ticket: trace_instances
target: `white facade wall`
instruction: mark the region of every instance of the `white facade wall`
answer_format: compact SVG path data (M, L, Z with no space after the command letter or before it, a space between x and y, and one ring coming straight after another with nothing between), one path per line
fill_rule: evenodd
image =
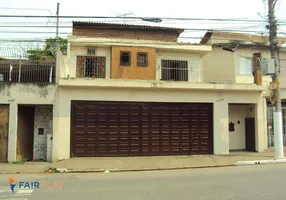
M246 146L245 139L245 118L250 117L256 117L254 116L255 106L253 105L229 105L229 123L234 123L234 129L236 129L232 132L229 132L229 143L230 141L229 148L231 150L245 150Z
M161 50L156 52L156 80L160 80L161 78L161 60L176 60L187 61L188 63L188 82L202 82L203 80L203 74L202 57L200 54L185 52L179 52L165 51Z

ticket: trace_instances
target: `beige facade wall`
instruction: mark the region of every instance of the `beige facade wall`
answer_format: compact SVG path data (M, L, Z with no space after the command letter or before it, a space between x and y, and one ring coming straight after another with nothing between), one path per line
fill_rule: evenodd
M225 51L220 48L213 47L213 48L212 52L208 54L203 57L203 65L204 73L203 71L204 81L207 82L227 82L231 83L235 82L236 75L235 74L235 67L236 61L235 54L231 52Z
M282 92L281 97L282 99L286 99L286 52L284 51L282 52L280 52L280 67L281 71L280 69L281 75L280 73L281 79L280 77L281 94Z
M257 146L257 151L262 151L266 149L265 137L266 133L263 128L263 115L259 115L263 112L264 106L260 103L262 98L262 97L260 92L252 92L248 93L244 92L222 92L190 90L167 90L151 89L111 88L85 88L84 90L80 87L76 88L60 87L56 105L57 113L54 113L53 147L53 161L70 158L70 135L71 125L70 121L71 111L71 100L115 101L127 101L140 102L140 101L151 102L210 102L214 103L214 154L229 154L229 143L228 120L229 115L228 108L228 103L249 103L257 105L257 110L255 112L261 127L257 129L257 135L259 143Z
M254 79L252 74L246 75L240 75L239 63L240 57L245 57L252 58L253 53L261 53L262 58L271 58L269 51L265 50L255 49L238 49L233 52L226 51L221 48L217 47L213 47L213 51L203 57L203 62L204 74L203 72L205 82L224 82L237 83L250 84L254 83ZM271 77L267 76L263 76L263 84L268 85L271 81Z

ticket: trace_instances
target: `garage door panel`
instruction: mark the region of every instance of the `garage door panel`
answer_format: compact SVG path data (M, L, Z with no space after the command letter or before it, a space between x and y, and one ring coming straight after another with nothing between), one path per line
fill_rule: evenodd
M203 154L212 152L212 104L194 104L160 103L145 103L113 102L84 102L72 101L72 141L71 145L72 151L72 155L77 156L120 156L157 155L169 155L192 154Z

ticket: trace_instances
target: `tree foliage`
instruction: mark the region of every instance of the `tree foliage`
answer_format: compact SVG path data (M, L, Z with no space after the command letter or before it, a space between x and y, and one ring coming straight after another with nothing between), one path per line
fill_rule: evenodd
M52 38L46 39L44 47L40 49L30 50L27 51L29 61L30 60L55 60L55 57L57 49L57 45L59 45L59 50L65 54L66 54L67 48L67 39L62 38L58 37L59 38Z

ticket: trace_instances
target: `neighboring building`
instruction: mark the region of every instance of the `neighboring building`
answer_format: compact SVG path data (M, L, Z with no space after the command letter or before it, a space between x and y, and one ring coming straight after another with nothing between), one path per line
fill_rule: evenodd
M10 105L9 125L8 160L13 161L17 160L17 141L14 137L30 127L34 127L34 141L46 141L46 154L38 154L52 161L74 157L97 156L145 156L168 155L221 154L229 154L230 150L264 151L267 147L266 112L266 102L263 95L268 87L265 80L265 85L256 85L250 80L246 83L236 75L235 60L226 59L234 55L224 51L225 57L221 55L222 62L213 55L217 53L215 46L213 53L211 45L198 45L184 44L177 42L177 38L184 30L172 28L154 27L134 25L79 22L73 22L73 34L68 39L68 49L67 56L58 54L55 84L45 86L16 84L9 91L15 91L8 95L8 89L2 93L8 96L1 103ZM18 127L17 120L21 115L17 104L36 104L53 104L53 113L50 108L41 107L47 116L53 114L53 119L39 116L44 113L35 107L30 109L31 118L25 117L25 124L31 124L26 127ZM23 145L23 152L32 147L26 142L27 146ZM45 140L36 138L44 136Z
M286 48L284 47L282 48L281 48L279 52L280 62L280 77L281 99L282 107L283 125L284 145L285 147L286 145L286 136L285 138L286 132ZM274 145L274 132L273 125L274 127L273 120L273 112L275 108L274 107L269 101L268 103L268 111L267 115L268 125L269 145L269 146L273 147Z
M224 81L240 83L253 83L254 81L252 59L254 53L260 53L262 59L271 59L268 36L249 35L247 34L224 32L208 31L201 41L201 44L211 44L213 48L211 53L204 57L204 71L205 69L204 77L206 81L211 81L215 82ZM267 110L267 116L268 142L268 146L273 146L274 137L273 136L273 108L267 97L269 96L269 91L264 94L267 100L268 109ZM282 47L280 52L281 66L281 77L282 99L286 99L285 91L286 87L286 52L284 47ZM267 85L272 81L270 76L263 76L263 84ZM230 141L237 141L237 134L230 133ZM281 47L286 42L286 38L278 38L278 42ZM284 134L285 136L285 130L286 107L283 108ZM238 114L241 107L230 105L230 110L236 108ZM233 113L234 114L230 114L230 121L239 116ZM216 70L212 73L208 73L213 67L214 64L216 66ZM284 143L286 143L286 136L284 139ZM232 150L232 145L229 146ZM231 51L225 51L227 50L233 50ZM283 103L286 100L282 100ZM243 146L242 142L240 146Z
M0 146L0 162L7 162L7 160L11 162L18 160L47 160L47 134L52 134L52 117L53 119L52 111L56 89L55 80L55 62L22 60L16 59L6 59L0 61Z

